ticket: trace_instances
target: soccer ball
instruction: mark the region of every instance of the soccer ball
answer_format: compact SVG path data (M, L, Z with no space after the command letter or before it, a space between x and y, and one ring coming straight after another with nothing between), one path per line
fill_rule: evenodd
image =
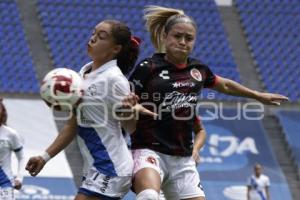
M43 80L41 84L40 91L41 98L45 101L48 106L57 110L61 110L63 111L70 110L77 104L78 104L83 94L82 85L82 80L78 73L70 69L64 68L57 68L47 73Z

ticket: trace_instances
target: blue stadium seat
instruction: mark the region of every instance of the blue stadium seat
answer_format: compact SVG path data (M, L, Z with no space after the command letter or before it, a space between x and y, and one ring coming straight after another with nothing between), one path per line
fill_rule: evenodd
M271 89L270 92L278 92L290 97L291 101L295 102L300 101L300 95L286 88L292 87L289 81L283 81L287 79L295 80L299 77L296 72L300 70L294 67L300 65L300 59L297 60L300 50L300 38L295 27L299 27L300 21L300 17L295 17L300 9L300 2L296 0L274 0L270 1L250 0L236 0L235 2L244 28L249 46L252 52L259 71L262 75L262 80L267 90ZM271 76L276 77L276 79L270 79Z
M43 0L38 0L37 6L39 15L41 19L43 28L46 36L55 66L69 66L76 70L80 69L82 65L89 61L86 51L86 44L90 36L90 33L95 25L100 21L107 18L114 18L126 22L133 30L136 35L142 38L143 42L140 59L151 55L154 51L149 39L149 35L145 30L142 18L142 11L145 5L159 5L180 8L184 10L189 15L193 17L199 26L198 41L201 45L196 45L193 55L199 58L205 63L218 73L218 68L222 67L234 71L234 73L224 71L223 75L234 75L235 80L240 81L240 77L234 60L231 51L217 7L214 1L208 0L197 1L191 0L182 0L178 1L166 0L142 0L138 1L132 0L123 1L115 0ZM236 98L219 95L217 95L217 99L224 99L231 100Z
M21 24L20 18L17 6L15 1L0 1L0 15L1 19L0 24L0 51L1 55L0 60L0 74L1 78L0 87L0 93L38 93L38 83L34 69L34 67L25 36L23 28Z
M300 127L300 111L296 110L283 110L281 111L277 111L276 114L279 119L280 123L283 128L283 131L285 135L285 137L295 161L297 164L299 174L300 172L300 152L299 150L300 146L298 140L299 142L300 137L299 133Z

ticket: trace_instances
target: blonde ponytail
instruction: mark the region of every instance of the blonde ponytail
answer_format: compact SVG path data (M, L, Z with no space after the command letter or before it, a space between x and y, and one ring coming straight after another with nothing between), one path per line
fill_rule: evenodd
M146 27L149 32L150 32L151 40L155 48L159 53L163 53L165 51L163 42L162 40L163 34L165 31L165 26L169 18L176 15L180 16L184 16L184 11L182 10L151 5L146 7L144 10L144 18L146 21Z

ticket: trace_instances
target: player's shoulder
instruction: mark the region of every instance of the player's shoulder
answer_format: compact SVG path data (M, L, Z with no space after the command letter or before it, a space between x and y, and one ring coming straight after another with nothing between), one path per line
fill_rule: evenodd
M106 76L106 78L109 90L112 91L113 91L117 88L123 88L125 90L130 90L129 82L128 80L122 72L117 70L112 70L110 74L109 72ZM114 72L116 73L113 73Z
M120 68L116 65L117 66L113 66L109 68L109 69L105 71L105 75L104 75L107 80L111 82L117 82L121 81L124 82L128 82L127 78L125 76L122 72Z
M149 69L153 63L153 61L151 57L146 57L148 58L145 58L138 63L136 67L136 69Z
M112 86L118 85L129 86L129 83L126 77L122 74L117 74L119 75L113 75L109 77L108 78L108 86L110 87L114 87Z
M142 60L137 64L132 72L130 72L128 76L130 81L132 81L132 79L148 79L146 78L151 77L152 71L152 62L151 58L147 57Z
M165 60L165 53L155 53L150 57L148 57L142 60L138 65L138 67L145 68L160 68L158 67L168 66L169 64L170 63Z
M7 135L5 136L12 139L13 138L19 138L20 136L18 132L14 129L8 126L4 125L2 125L1 127L2 129L2 133L0 134Z
M148 77L156 71L166 67L170 65L169 64L164 58L164 55L166 54L160 53L156 53L151 56L153 57L148 57L140 61L136 67L134 71L136 73L141 75L142 74L147 76Z
M207 65L199 59L193 57L189 57L188 60L188 65L201 68L206 67L208 67L208 65Z
M8 126L4 125L1 126L3 131L7 134L17 135L18 134L16 130Z
M267 175L263 174L261 174L261 178L264 180L269 180L269 177Z

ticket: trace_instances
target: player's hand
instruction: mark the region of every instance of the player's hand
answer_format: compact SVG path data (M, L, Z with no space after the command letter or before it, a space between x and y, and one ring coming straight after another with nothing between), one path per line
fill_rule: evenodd
M14 189L20 190L22 186L22 184L19 180L15 179L14 182Z
M136 105L132 107L133 111L136 113L147 115L154 117L154 118L158 116L158 114L151 111L147 109L143 106L140 104L136 104Z
M279 106L281 103L289 100L288 97L284 96L279 94L267 93L258 92L257 97L256 99L262 103L268 105L275 105Z
M34 156L36 157L31 157L27 163L27 164L25 169L29 172L31 176L36 176L43 168L46 163L46 161L40 156Z
M132 114L143 114L148 115L156 118L157 114L145 108L145 107L140 104L138 104L139 98L138 96L133 93L131 93L125 97L122 101L122 105L118 112L122 114L120 114L121 117L125 117L132 116Z
M130 108L134 106L138 103L139 99L139 97L135 94L133 93L131 93L125 97L122 101L122 107L126 108Z

